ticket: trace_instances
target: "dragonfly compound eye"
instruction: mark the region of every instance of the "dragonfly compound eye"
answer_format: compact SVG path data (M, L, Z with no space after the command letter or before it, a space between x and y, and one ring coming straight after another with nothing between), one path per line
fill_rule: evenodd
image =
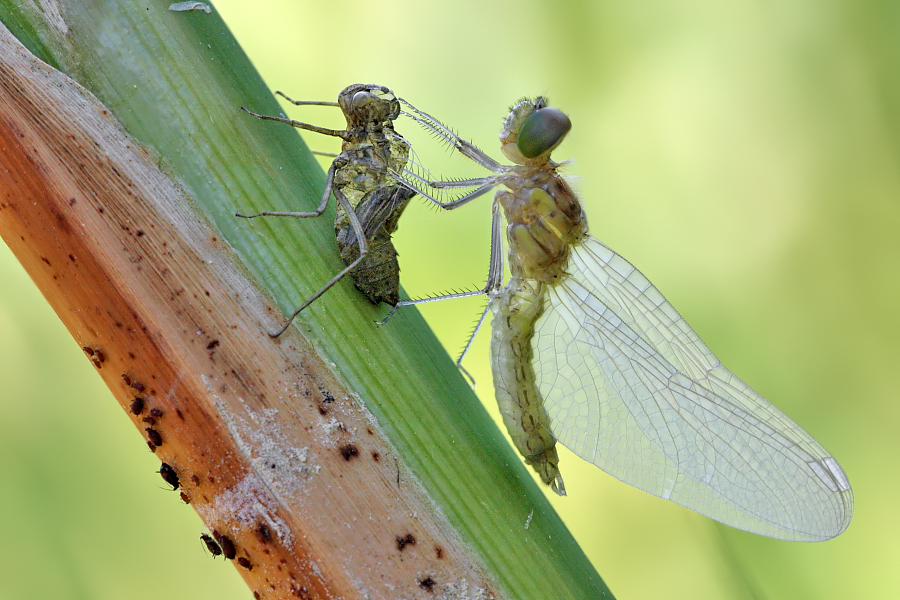
M570 130L572 125L570 119L561 111L552 107L547 107L538 109L526 119L520 128L516 144L522 155L527 158L534 158L551 150L556 147Z

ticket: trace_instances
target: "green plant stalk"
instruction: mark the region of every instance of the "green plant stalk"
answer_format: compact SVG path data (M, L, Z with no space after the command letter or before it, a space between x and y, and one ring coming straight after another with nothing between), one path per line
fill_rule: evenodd
M271 298L286 314L342 267L333 235L333 206L321 219L246 221L234 218L234 211L309 210L319 202L325 176L299 135L287 128L266 125L238 111L245 104L264 114L279 114L281 109L216 12L175 12L124 3L88 2L64 5L56 16L21 3L1 1L0 19L38 57L68 74L97 96L132 135L159 153L166 168L180 181ZM372 323L384 312L372 307L347 279L336 286L298 317L295 326L335 367L350 388L355 390L431 497L510 598L580 598L613 597L417 311L406 308L380 329Z

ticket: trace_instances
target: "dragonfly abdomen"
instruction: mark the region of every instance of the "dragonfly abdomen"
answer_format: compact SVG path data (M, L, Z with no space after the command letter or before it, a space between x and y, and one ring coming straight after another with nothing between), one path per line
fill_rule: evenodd
M544 482L560 495L565 495L565 490L558 466L559 460L556 449L556 442L550 430L550 421L543 404L542 398L535 385L535 378L532 362L533 357L532 338L534 334L534 323L543 311L544 296L542 283L513 278L491 301L492 319L491 363L493 371L495 391L504 423L518 451L536 471Z

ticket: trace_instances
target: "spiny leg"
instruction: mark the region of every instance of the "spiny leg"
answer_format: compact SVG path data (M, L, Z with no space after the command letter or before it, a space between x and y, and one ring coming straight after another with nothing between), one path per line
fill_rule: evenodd
M500 164L473 144L461 138L448 127L432 116L418 109L402 98L398 98L400 102L405 104L413 113L403 111L402 114L412 119L421 126L449 144L461 153L480 165L495 173L500 173L510 170L507 166Z
M462 365L462 361L472 345L477 334L484 322L490 310L490 302L485 307L485 308L475 326L464 348L456 362L456 365L469 380L474 388L476 383L473 377Z
M399 182L403 185L444 210L453 210L485 194L498 185L499 181L493 176L464 180L436 181L429 181L406 168L403 173L431 187L438 189L449 189L479 186L478 188L456 199L446 202L442 202L427 192L413 185L394 170L392 173Z
M443 300L489 294L502 286L503 267L502 226L498 204L495 200L493 209L492 220L490 262L489 271L486 285L483 289L472 292L445 295L429 298L399 302L389 314L378 325L384 325L401 306L406 306ZM490 310L490 302L489 302L476 324L464 348L455 364L471 382L474 387L476 382L470 373L463 367L462 362L472 345Z
M489 274L486 285L483 289L474 291L449 294L414 300L400 301L393 309L378 325L384 325L400 307L440 301L444 300L462 298L488 294L493 291L500 288L502 283L503 267L502 230L499 208L495 201L492 219L491 244ZM471 339L466 348L471 344Z

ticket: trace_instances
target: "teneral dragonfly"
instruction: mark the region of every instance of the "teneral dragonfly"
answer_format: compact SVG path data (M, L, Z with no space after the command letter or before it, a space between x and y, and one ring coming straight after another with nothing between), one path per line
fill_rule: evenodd
M565 495L555 445L556 441L618 479L734 527L780 539L819 542L844 532L853 514L853 495L846 475L834 457L807 432L727 369L665 298L637 268L587 232L587 220L576 195L558 172L560 165L549 157L571 128L570 118L540 98L518 102L511 110L500 136L501 150L515 165L501 165L427 114L410 107L413 119L495 174L482 178L451 182L425 182L437 188L477 188L443 207L455 208L502 184L494 199L491 264L486 289L464 295L487 293L492 317L491 359L496 395L505 424L518 450L555 492ZM505 218L511 277L503 286L501 211Z
M368 84L353 84L341 91L336 102L296 101L281 93L276 92L295 105L314 105L337 106L343 111L347 124L346 130L333 130L279 117L256 114L242 107L244 111L260 119L277 121L318 133L339 137L343 140L342 152L336 156L327 172L325 188L319 206L312 212L265 211L250 215L236 213L238 217L250 218L272 216L304 218L320 216L325 210L332 191L337 199L335 234L345 268L313 294L294 311L283 328L272 336L276 337L287 329L294 317L347 274L351 275L357 288L373 303L385 302L395 307L399 300L399 266L396 252L391 239L403 211L416 192L397 181L392 173L405 171L410 156L410 144L394 130L393 121L400 114L400 103L391 90L384 86Z

